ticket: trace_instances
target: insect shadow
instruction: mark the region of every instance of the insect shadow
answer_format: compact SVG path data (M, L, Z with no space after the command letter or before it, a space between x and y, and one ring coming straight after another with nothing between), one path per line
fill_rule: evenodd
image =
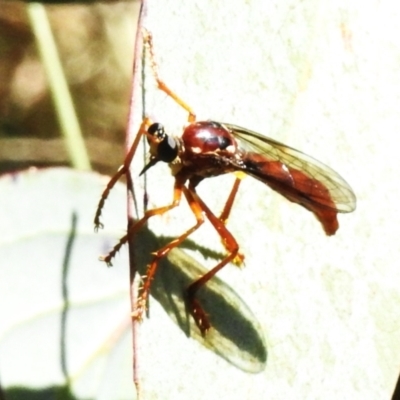
M217 277L213 277L206 285L199 290L198 297L212 325L212 329L204 336L200 332L185 306L185 289L196 279L208 272L202 265L179 248L175 248L164 258L160 260L160 264L151 287L151 296L158 301L170 317L182 330L186 335L198 341L238 368L247 372L254 373L260 372L265 369L267 357L267 350L261 326L249 308L240 297L232 288ZM143 228L141 232L134 241L134 252L139 274L145 274L147 265L151 259L151 252L171 241L170 237L158 237L147 228ZM181 247L193 247L193 242L183 243ZM147 312L151 314L151 303ZM218 257L218 253L210 252L213 255Z

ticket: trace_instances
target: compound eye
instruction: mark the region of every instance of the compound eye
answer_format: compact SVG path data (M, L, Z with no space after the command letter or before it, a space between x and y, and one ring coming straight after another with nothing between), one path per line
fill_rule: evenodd
M154 124L150 125L147 131L150 135L161 141L162 140L166 137L166 135L165 130L163 125L159 123L152 123Z

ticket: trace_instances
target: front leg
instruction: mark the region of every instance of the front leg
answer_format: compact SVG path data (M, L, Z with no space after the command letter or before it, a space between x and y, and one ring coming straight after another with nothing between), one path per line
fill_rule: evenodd
M111 190L122 175L126 174L130 166L134 155L136 151L142 135L146 135L147 129L150 125L152 121L148 118L144 118L138 132L132 145L128 153L125 158L122 166L118 170L116 174L111 178L103 192L99 201L96 211L94 219L95 231L98 231L99 228L103 228L103 225L100 220L102 210Z
M143 217L140 219L129 228L127 234L122 237L119 241L107 255L100 257L100 260L105 262L108 266L112 265L111 261L115 256L122 246L142 228L146 224L147 220L153 216L158 215L162 215L168 211L178 206L180 202L182 192L184 185L180 182L176 181L174 188L173 202L169 205L162 207L146 211Z

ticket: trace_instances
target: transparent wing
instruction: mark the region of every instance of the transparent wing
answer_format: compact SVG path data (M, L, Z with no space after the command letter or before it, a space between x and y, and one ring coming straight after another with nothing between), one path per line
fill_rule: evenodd
M265 136L241 127L227 123L221 123L230 130L233 135L238 141L239 145L244 151L249 152L256 153L264 157L269 161L277 161L292 169L300 171L311 178L320 182L328 189L332 200L336 206L338 212L350 212L354 210L356 206L356 198L354 192L346 181L337 173L329 167L313 158L299 151Z

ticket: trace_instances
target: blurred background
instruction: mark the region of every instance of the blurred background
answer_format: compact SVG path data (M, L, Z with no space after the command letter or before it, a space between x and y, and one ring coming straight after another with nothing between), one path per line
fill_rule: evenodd
M47 12L67 79L93 168L101 173L112 174L122 162L123 146L129 101L133 56L133 46L139 2L131 1L93 4L46 5ZM44 69L37 50L36 42L28 17L26 3L0 1L0 174L29 167L71 166L63 141Z

